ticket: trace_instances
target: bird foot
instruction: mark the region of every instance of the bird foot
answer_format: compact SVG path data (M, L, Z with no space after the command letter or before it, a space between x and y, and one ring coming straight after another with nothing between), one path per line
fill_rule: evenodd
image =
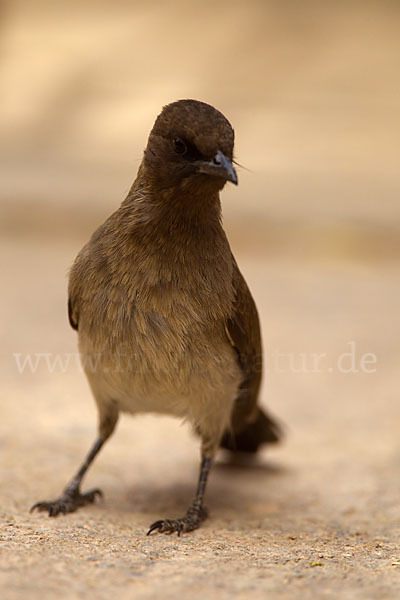
M180 536L183 532L184 533L197 529L201 523L207 516L207 510L204 508L191 507L183 518L173 519L162 519L155 522L151 525L147 533L149 536L154 530L160 533L171 534L175 532Z
M103 495L100 489L94 489L83 494L82 495L78 489L74 490L69 490L67 489L58 500L39 502L31 507L30 512L37 510L40 512L48 512L48 516L54 517L60 514L65 514L73 512L81 507L94 502L97 497L102 497Z

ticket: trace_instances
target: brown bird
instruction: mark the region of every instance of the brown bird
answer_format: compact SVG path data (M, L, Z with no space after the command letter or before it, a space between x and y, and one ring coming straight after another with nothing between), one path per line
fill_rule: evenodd
M159 520L152 524L148 532L187 532L197 528L206 515L203 500L207 478L213 458L219 445L232 451L255 452L261 444L279 440L279 426L257 405L261 376L261 347L259 321L254 301L235 261L221 223L220 191L228 180L236 185L238 181L233 162L234 131L226 118L212 106L195 100L180 100L164 107L152 129L136 179L120 208L98 228L76 258L70 274L68 307L71 326L78 331L81 357L99 411L99 436L80 469L57 501L36 503L33 507L52 516L75 511L79 507L94 501L101 492L97 488L83 494L80 489L81 481L90 464L115 428L120 411L131 413L153 412L172 415L189 421L201 440L201 466L198 488L193 502L183 518Z

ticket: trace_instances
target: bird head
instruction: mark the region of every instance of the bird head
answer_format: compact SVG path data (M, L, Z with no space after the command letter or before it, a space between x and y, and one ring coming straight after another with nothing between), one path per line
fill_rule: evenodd
M238 181L236 172L232 164L234 139L234 132L229 122L220 112L210 105L196 100L181 100L165 106L156 120L148 140L143 164L147 174L160 189L181 186L186 188L205 187L218 190L222 189L227 180L237 185Z

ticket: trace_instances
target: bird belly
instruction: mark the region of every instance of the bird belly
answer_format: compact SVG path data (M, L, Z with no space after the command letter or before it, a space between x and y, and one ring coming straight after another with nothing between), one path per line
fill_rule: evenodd
M94 340L84 334L80 338L81 355L88 379L98 404L112 400L120 411L131 413L153 412L184 418L204 430L227 427L230 419L233 403L236 397L241 378L241 374L233 351L225 336L223 324L203 331L197 327L192 332L186 328L184 332L175 329L174 336L157 334L150 330L120 338L115 344L109 344L100 352ZM95 360L87 361L94 356Z

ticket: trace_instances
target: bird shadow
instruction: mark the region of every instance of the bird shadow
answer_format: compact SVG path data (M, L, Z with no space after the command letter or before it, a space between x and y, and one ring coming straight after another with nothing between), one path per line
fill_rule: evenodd
M287 469L278 463L267 462L258 456L246 453L237 452L235 453L227 452L215 462L213 469L216 471L237 474L245 473L250 473L249 474L257 472L267 476L278 475L282 475L287 472Z
M268 490L271 480L285 475L289 471L281 465L264 461L257 457L249 457L238 455L218 459L212 470L206 496L206 504L214 511L222 511L227 510L241 512L255 502L254 493L259 497L261 493L264 500L268 502ZM113 505L124 512L140 512L144 514L183 514L192 501L197 481L197 470L193 468L193 477L188 477L186 482L175 480L172 472L170 480L166 483L159 484L155 481L151 482L147 480L134 488L113 490Z

